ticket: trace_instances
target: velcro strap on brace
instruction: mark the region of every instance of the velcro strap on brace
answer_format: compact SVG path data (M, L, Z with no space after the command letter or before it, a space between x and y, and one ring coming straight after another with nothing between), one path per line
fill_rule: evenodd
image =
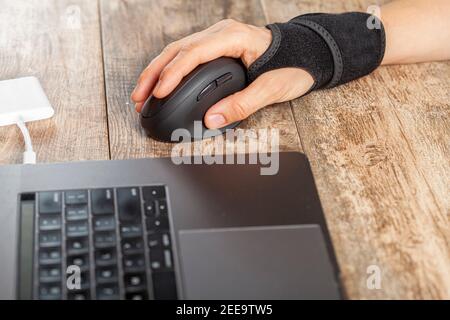
M295 18L286 23L277 23L266 26L272 33L272 42L266 52L251 65L248 70L248 77L251 82L260 75L271 70L290 67L295 67L303 69L311 74L315 82L311 90L322 88L331 88L358 78L370 73L379 66L383 58L385 49L385 33L382 23L375 17L365 13L353 12L339 14L330 14L318 13L302 15ZM370 18L377 19L377 24L367 23Z

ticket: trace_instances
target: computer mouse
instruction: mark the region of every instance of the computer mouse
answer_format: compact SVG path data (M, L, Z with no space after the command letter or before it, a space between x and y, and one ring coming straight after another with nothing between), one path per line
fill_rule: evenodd
M208 130L204 124L204 115L209 108L222 99L245 88L247 84L247 70L240 60L227 57L221 57L198 66L182 80L178 86L166 97L162 99L150 96L144 104L140 116L141 125L149 136L161 141L172 142L179 142L181 138L177 133L172 139L172 133L177 129L184 129L183 140L188 136L192 140L197 140L222 134L228 129L236 127L240 122L236 122L217 130Z

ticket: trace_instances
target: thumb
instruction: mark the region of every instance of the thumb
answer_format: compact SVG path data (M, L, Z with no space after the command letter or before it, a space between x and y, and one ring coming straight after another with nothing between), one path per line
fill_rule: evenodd
M243 90L227 97L223 99L211 107L207 112L204 119L206 126L210 129L217 129L246 118L258 110L266 106L275 102L274 95L268 87L267 82L263 74Z

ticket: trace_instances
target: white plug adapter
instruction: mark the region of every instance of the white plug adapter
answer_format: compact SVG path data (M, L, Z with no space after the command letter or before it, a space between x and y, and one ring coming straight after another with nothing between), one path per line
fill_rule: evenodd
M52 117L54 113L54 111L39 81L36 77L24 77L20 78L0 81L0 126L3 126L15 124L20 120L24 122L46 119Z

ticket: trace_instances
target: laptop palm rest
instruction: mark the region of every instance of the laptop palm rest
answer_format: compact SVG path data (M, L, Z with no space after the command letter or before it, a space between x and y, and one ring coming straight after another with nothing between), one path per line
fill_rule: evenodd
M321 229L318 225L295 225L293 226L279 226L236 228L193 230L180 230L179 235L179 250L181 261L184 292L184 298L189 299L340 299L340 294L331 263L326 248Z

